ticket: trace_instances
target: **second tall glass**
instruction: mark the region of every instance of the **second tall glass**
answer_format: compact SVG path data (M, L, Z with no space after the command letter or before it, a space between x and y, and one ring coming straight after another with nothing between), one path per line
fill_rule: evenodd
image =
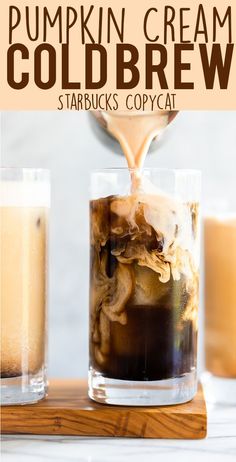
M125 169L95 171L92 175L92 199L90 203L91 241L90 306L90 351L89 396L96 401L105 403L121 405L164 405L182 403L192 399L196 391L197 330L199 263L199 209L200 173L196 171L151 169L144 169L139 180L139 187L131 193L130 178L137 173Z
M37 402L45 396L47 384L46 373L46 342L47 338L46 321L47 281L47 241L48 213L50 201L49 171L34 169L2 168L0 172L0 251L1 265L0 270L1 332L1 403L5 405L10 404L24 404Z

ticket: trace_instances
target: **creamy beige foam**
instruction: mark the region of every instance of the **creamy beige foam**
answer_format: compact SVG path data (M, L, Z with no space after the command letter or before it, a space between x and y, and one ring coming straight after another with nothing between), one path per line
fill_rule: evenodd
M45 327L46 280L46 251L47 217L48 213L46 205L49 201L49 192L45 190L45 185L40 185L13 183L0 183L0 242L1 268L0 272L1 328L1 377L16 376L26 373L34 373L40 370L44 363Z
M177 249L183 249L192 252L194 245L194 238L192 230L192 217L189 205L179 202L164 194L147 194L138 192L126 197L122 196L114 199L111 206L111 211L126 221L131 229L136 227L138 233L140 228L139 223L140 215L143 214L143 227L144 223L154 230L159 238L163 240L163 253L165 261L172 263L172 274L174 279L179 279L180 275L180 270L178 267L176 253ZM185 265L181 267L181 271L187 275L189 271L188 266L185 261ZM169 276L163 276L164 279L169 280ZM117 228L117 237L121 231ZM180 257L180 250L178 252Z
M0 181L0 207L9 207L13 206L18 207L49 207L50 203L50 187L49 183L24 181Z
M218 376L236 378L236 269L235 265L236 259L236 214L234 217L225 215L220 217L209 217L205 219L205 326L206 362L207 370Z

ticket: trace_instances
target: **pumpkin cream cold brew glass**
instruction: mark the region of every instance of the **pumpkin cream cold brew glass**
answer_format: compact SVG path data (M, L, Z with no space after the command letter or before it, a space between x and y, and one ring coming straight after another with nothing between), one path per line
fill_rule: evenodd
M235 266L236 256L236 212L235 205L228 201L228 205L224 207L214 207L213 212L206 215L204 220L205 266L205 348L206 372L203 377L205 388L206 396L209 401L231 404L236 404L236 270Z
M156 405L182 403L192 399L196 391L197 330L199 247L198 226L200 178L199 172L193 171L150 169L144 169L141 174L127 169L95 171L92 175L92 198L90 204L91 248L90 277L90 353L89 394L92 399L101 402L120 405Z
M14 169L0 169L0 249L1 253L0 280L1 288L0 292L1 308L1 392L2 404L20 404L36 402L45 396L46 386L46 371L45 354L46 332L46 271L47 227L49 203L49 172L42 170Z

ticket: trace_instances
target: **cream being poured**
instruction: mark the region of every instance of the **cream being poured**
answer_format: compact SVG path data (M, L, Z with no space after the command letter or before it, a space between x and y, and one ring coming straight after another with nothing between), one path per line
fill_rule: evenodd
M139 111L141 112L103 112L103 116L106 121L108 130L119 142L127 162L128 168L136 170L141 170L144 164L150 145L154 138L159 136L162 131L171 121L175 116L177 112L165 111L145 112Z

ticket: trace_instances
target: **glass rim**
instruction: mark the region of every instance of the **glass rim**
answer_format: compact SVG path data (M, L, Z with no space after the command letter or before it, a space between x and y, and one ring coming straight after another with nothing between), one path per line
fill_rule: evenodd
M202 176L202 171L199 169L177 168L154 167L146 167L139 169L132 168L126 167L105 167L103 168L98 168L90 169L90 174L98 173L129 172L133 172L138 171L143 172L147 171L160 172L171 174L177 174L179 173L187 175L193 175Z
M29 172L36 173L45 173L50 174L50 169L33 167L24 167L6 166L0 166L0 172L4 171L8 171L23 172L25 171L31 173Z
M0 166L0 181L2 182L6 181L37 182L50 182L51 177L50 170L45 168L18 167L14 167L10 166L11 167Z

